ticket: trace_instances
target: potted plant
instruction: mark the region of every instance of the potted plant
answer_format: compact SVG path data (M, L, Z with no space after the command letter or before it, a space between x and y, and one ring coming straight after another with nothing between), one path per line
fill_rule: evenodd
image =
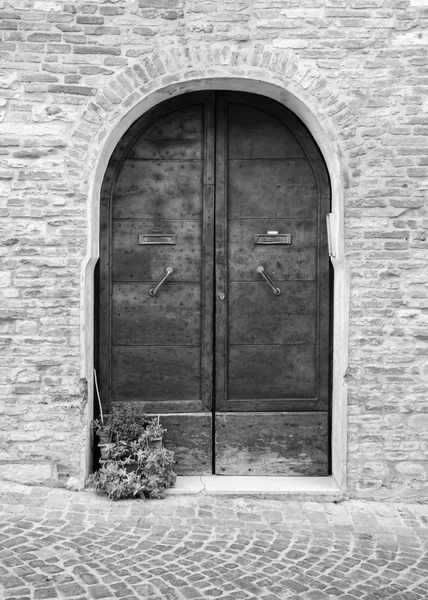
M129 404L121 404L114 407L110 414L100 422L95 420L93 424L98 436L102 432L109 435L109 441L99 445L106 458L102 458L99 470L88 478L88 483L94 486L97 492L106 494L113 500L132 497L151 498L164 498L165 490L174 485L177 476L173 470L174 458L174 453L163 447L162 441L165 431L160 422L159 417L155 418L147 416L141 407Z
M94 368L94 383L100 416L92 421L92 426L99 440L98 445L101 455L101 459L108 459L110 447L112 436L112 426L110 420L110 415L103 413L103 409L99 392L98 382L96 370Z
M147 438L149 446L153 448L161 448L163 441L163 437L166 431L160 423L159 416L150 420L145 429L145 434Z
M112 430L111 425L108 419L107 414L105 418L103 415L103 420L99 419L94 419L92 422L92 426L97 436L99 441L98 446L100 450L102 459L107 459L109 455L110 445L111 447Z

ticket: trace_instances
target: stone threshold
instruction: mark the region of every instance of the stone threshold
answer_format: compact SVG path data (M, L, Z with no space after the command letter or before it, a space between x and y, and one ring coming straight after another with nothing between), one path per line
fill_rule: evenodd
M323 477L288 477L238 476L221 476L212 475L208 476L178 476L175 487L168 490L168 495L205 495L258 496L270 496L309 497L313 499L319 498L335 500L342 498L343 494L339 486L333 476Z

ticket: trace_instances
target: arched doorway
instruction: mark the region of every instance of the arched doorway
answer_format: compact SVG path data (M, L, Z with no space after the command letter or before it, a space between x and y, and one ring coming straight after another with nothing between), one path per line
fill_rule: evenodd
M135 122L119 143L109 163L101 194L99 358L100 394L109 404L122 401L143 403L147 412L159 414L168 430L168 444L176 453L178 474L262 475L328 475L330 471L330 273L325 216L330 212L330 185L324 161L308 130L296 116L277 102L251 93L211 91L190 93L161 103Z

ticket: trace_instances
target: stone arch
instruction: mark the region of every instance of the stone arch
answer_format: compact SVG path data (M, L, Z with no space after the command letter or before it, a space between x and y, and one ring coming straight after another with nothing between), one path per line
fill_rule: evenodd
M224 89L246 91L267 96L283 104L297 115L308 127L323 153L331 179L332 195L332 212L329 225L331 260L334 268L333 389L333 419L332 428L333 450L333 476L327 486L334 493L344 489L346 476L346 447L347 403L344 376L347 367L349 280L344 244L344 193L348 180L346 164L343 159L342 146L346 139L348 150L356 131L355 118L347 104L314 67L302 61L290 50L271 50L260 44L243 47L214 44L190 47L173 46L161 52L155 51L148 57L117 73L87 106L80 123L71 136L67 166L76 194L81 198L86 197L88 221L87 254L82 266L81 285L81 374L89 381L89 400L86 417L86 425L91 417L94 393L92 381L93 355L93 317L94 299L93 272L99 253L99 195L101 185L110 156L122 136L135 120L158 103L170 97L191 91L206 89ZM87 432L81 458L82 478L86 476L90 462L89 432Z

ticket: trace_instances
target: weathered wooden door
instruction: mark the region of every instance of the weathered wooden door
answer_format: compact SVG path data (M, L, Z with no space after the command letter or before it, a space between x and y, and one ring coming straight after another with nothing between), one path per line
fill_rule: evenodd
M102 189L100 271L100 380L102 396L106 404L125 401L143 403L147 412L159 413L168 430L168 444L176 451L177 471L182 474L299 475L327 475L329 471L329 295L330 289L325 217L329 211L330 193L327 171L319 151L304 125L283 106L261 97L243 93L205 92L190 94L163 103L138 120L121 140L110 162Z

